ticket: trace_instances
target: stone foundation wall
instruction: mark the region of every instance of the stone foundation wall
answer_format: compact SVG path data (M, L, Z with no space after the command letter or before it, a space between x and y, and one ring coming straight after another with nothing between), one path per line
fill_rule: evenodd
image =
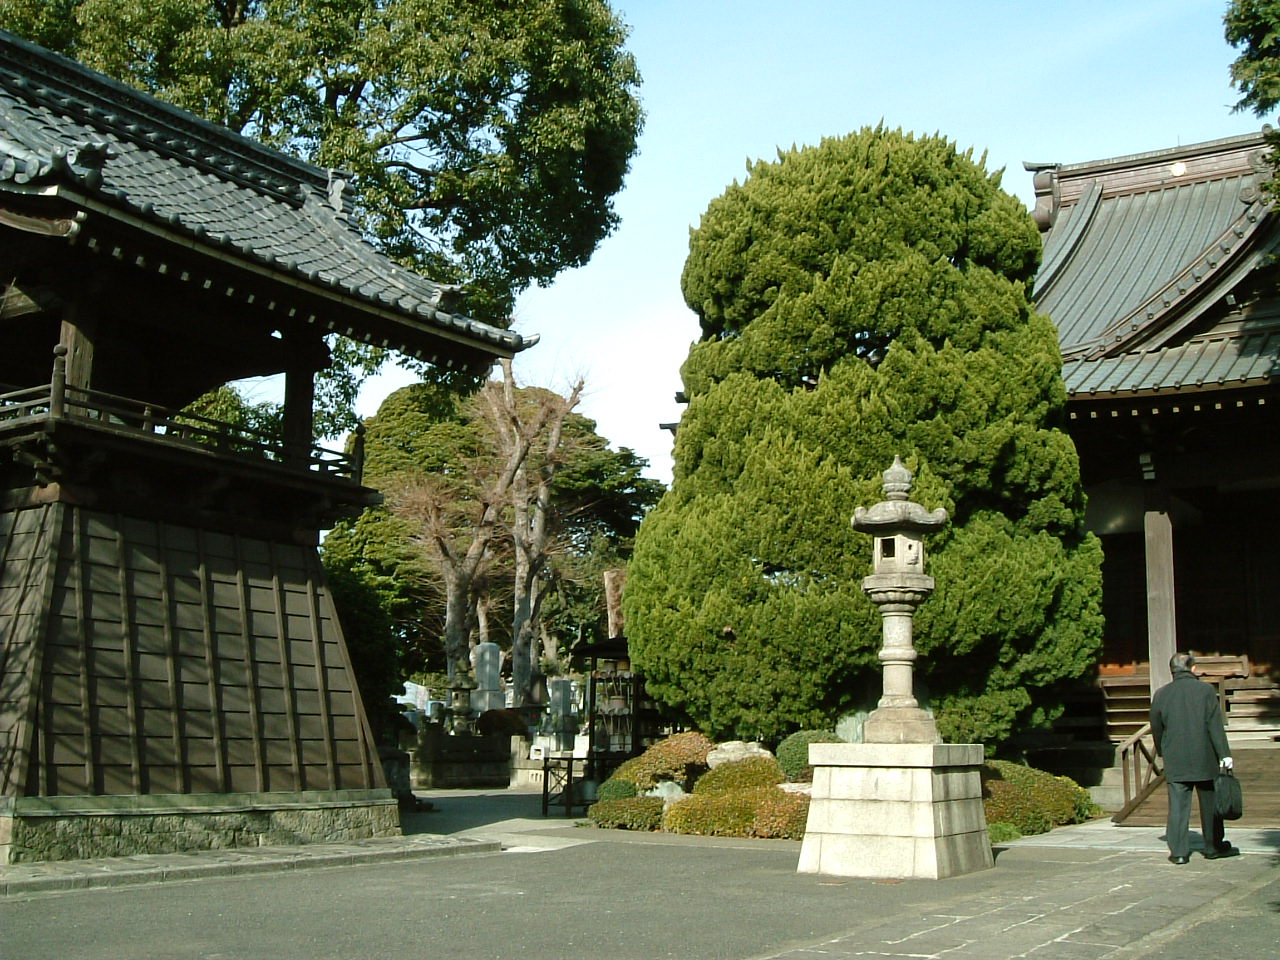
M4 801L0 809L0 863L12 863L323 842L334 842L401 835L397 804L388 789L216 795L162 795L154 796L22 798Z

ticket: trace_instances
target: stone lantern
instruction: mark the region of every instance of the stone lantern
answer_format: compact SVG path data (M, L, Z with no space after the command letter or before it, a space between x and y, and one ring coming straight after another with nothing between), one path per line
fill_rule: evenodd
M912 476L898 457L884 475L885 501L855 511L852 526L874 537L874 572L863 580L862 589L881 610L883 626L883 697L864 725L862 743L816 743L809 746L809 761L814 771L810 808L797 871L853 877L944 878L990 868L994 862L984 816L980 772L984 751L982 744L942 744L933 718L919 707L913 693L913 665L917 655L912 643L912 614L934 588L934 579L925 574L924 536L943 527L948 519L944 509L929 511L909 500Z
M913 664L917 656L912 640L914 610L934 589L934 579L924 573L925 559L924 534L942 529L947 520L946 510L939 508L931 512L909 499L913 476L896 455L892 466L883 474L885 499L869 508L857 508L851 523L854 529L874 536L873 573L862 581L862 589L879 608L882 616L883 643L879 658L883 666L883 695L864 725L864 743L940 743L933 717L919 707L913 691Z

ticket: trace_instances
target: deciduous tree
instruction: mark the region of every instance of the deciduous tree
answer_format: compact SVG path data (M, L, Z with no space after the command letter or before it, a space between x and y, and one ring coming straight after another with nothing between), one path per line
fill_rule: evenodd
M395 509L366 511L359 519L339 525L325 541L325 563L356 570L379 586L400 634L427 653L428 666L444 666L431 636L446 635L454 670L465 670L469 645L479 629L478 616L489 607L491 639L513 648L513 672L519 696L526 696L536 670L535 655L555 653L554 635L586 632L603 613L599 571L625 555L643 512L657 500L663 486L640 475L646 463L629 450L612 451L588 419L570 411L576 399L505 380L491 382L480 395L465 401L433 384L420 384L395 392L368 423L366 480L386 492ZM524 479L512 464L522 455ZM550 624L544 620L544 602L550 602ZM447 603L453 576L453 607Z

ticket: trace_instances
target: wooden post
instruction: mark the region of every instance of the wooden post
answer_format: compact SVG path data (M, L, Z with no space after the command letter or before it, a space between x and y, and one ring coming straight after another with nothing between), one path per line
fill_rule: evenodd
M1150 687L1152 693L1172 680L1168 662L1177 649L1173 537L1172 523L1167 509L1156 509L1149 506L1144 515L1145 556L1147 593L1148 637L1148 654L1150 665Z
M310 461L314 442L314 372L327 362L327 349L324 344L300 340L298 334L288 333L289 345L284 394L283 433L286 460L305 465Z
M66 307L61 324L59 343L66 347L66 382L72 389L91 389L95 347L98 323L93 303L100 285L91 277L88 286Z
M351 463L351 479L357 483L362 483L365 456L366 428L363 422L355 428L352 446Z
M65 412L66 374L66 365L67 347L61 343L54 347L54 361L51 379L50 400L50 417L56 419L61 418Z

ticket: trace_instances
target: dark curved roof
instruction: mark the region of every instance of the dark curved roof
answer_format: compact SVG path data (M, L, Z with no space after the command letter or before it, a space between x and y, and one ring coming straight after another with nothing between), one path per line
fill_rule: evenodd
M388 320L397 321L390 344L417 353L443 338L468 353L510 356L537 341L473 320L456 311L461 292L457 287L436 283L392 262L365 241L351 219L344 174L311 165L222 128L0 30L0 192L32 198L60 198L80 207L82 224L96 216L131 222L343 302L348 324L353 310L358 320L348 335L372 342L388 342ZM378 318L368 329L358 321L362 310Z
M1051 317L1058 329L1068 393L1072 396L1189 390L1268 382L1279 365L1280 329L1267 311L1246 317L1223 307L1234 290L1272 260L1280 246L1280 229L1261 186L1269 174L1263 132L1166 150L1071 165L1027 164L1036 174L1036 218L1044 232L1044 256L1034 289L1038 309Z

